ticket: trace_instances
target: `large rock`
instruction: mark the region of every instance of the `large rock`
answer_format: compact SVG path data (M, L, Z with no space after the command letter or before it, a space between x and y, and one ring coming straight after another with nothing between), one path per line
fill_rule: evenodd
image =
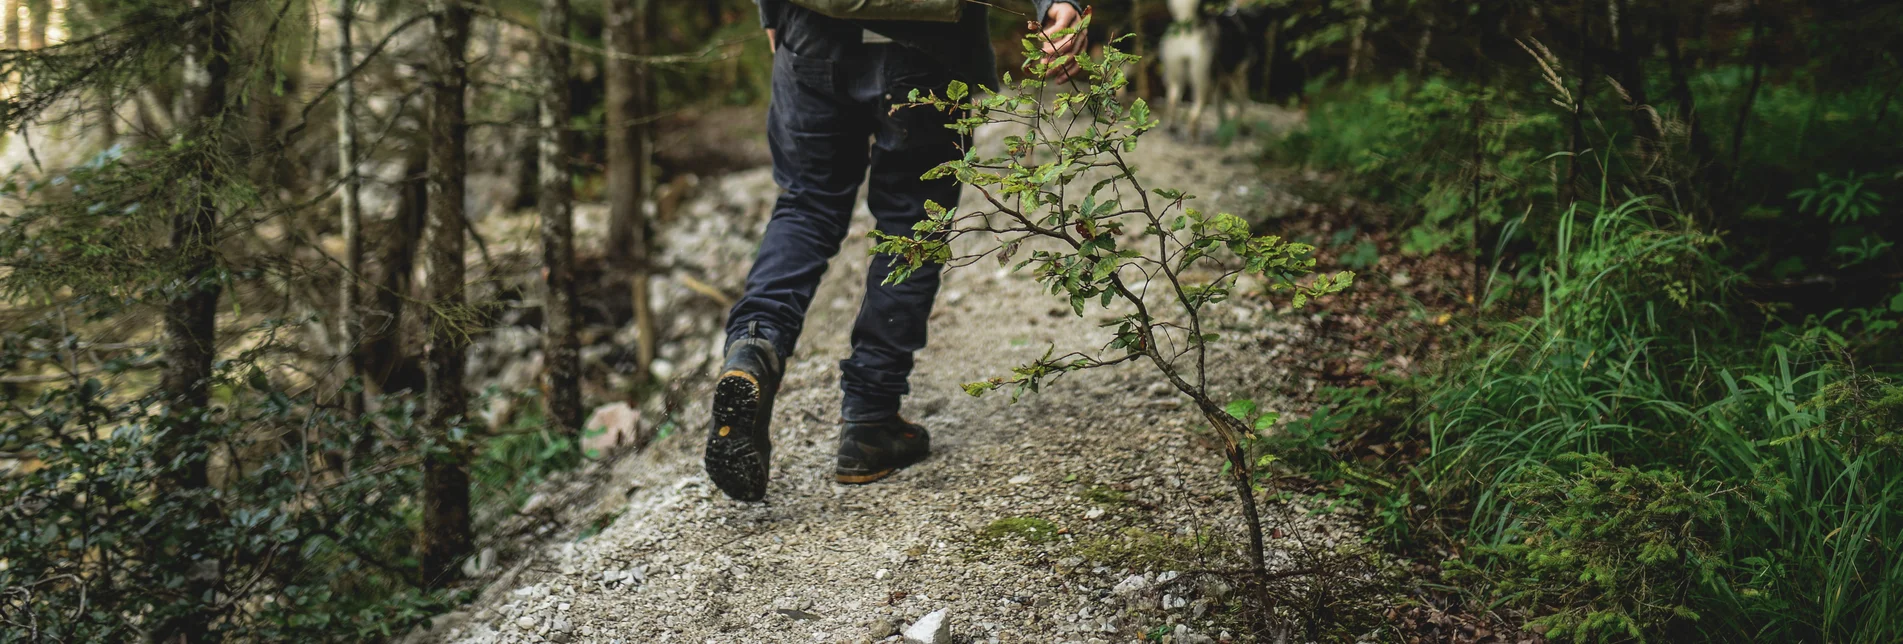
M581 445L583 455L589 458L604 458L622 449L638 445L640 438L640 425L641 413L624 402L616 402L596 408L583 426Z
M939 609L923 617L904 630L903 634L906 644L952 644L949 624L948 609Z

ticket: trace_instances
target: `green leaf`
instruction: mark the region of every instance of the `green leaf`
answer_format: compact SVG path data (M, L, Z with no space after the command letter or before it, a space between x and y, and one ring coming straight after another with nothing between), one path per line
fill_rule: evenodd
M1253 424L1253 428L1259 431L1268 429L1276 423L1279 419L1279 413L1275 412L1265 412L1254 420Z
M1251 400L1244 399L1230 402L1224 407L1224 411L1230 415L1240 419L1247 419L1253 417L1257 408L1256 404Z
M947 97L954 101L961 101L969 95L969 88L967 84L961 81L955 80L951 80L947 87Z

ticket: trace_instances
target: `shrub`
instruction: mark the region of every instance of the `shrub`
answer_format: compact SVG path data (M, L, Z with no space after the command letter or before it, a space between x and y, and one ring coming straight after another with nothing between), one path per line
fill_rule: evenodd
M222 379L225 403L175 462L158 459L159 440L176 441L153 400L123 396L93 379L48 388L34 400L0 402L0 449L25 456L21 469L0 479L0 637L0 641L132 641L165 616L203 609L203 600L180 593L190 577L219 579L211 612L214 636L227 641L354 641L400 633L453 603L456 595L418 590L412 546L416 468L365 461L349 472L327 465L350 451L359 431L379 431L389 444L415 446L414 406L403 400L384 401L382 414L359 426L274 388L259 373L243 384ZM196 461L210 464L214 486L190 490L171 489L164 482Z
M1236 215L1204 212L1188 206L1193 195L1147 184L1125 157L1136 149L1142 136L1159 124L1141 98L1125 103L1116 95L1127 84L1123 69L1137 58L1106 45L1101 55L1076 57L1081 72L1064 87L1050 87L1040 78L1073 62L1069 56L1041 63L1037 34L1023 40L1027 79L1004 78L1010 92L973 95L965 84L953 81L943 95L913 91L901 109L934 109L959 116L952 127L967 137L984 124L1011 127L1002 156L986 157L973 150L926 173L926 179L949 177L979 190L985 201L964 214L928 201L928 216L909 237L873 232L875 254L891 255L895 268L888 281L899 282L928 262L963 266L989 256L1006 265L1023 252L1013 269L1030 273L1081 317L1089 307L1109 311L1113 339L1098 352L1045 356L1013 369L1013 375L964 385L972 395L1010 387L1015 398L1067 373L1130 362L1148 363L1179 392L1191 399L1216 433L1250 533L1250 561L1257 574L1266 576L1261 523L1256 511L1250 453L1260 427L1253 403L1223 404L1212 398L1208 373L1209 347L1221 338L1204 327L1204 311L1234 296L1244 274L1261 281L1269 293L1286 293L1293 307L1348 287L1352 272L1311 277L1311 247L1270 235L1258 236ZM955 258L951 249L960 238L991 235L976 252ZM1088 29L1088 16L1075 29Z

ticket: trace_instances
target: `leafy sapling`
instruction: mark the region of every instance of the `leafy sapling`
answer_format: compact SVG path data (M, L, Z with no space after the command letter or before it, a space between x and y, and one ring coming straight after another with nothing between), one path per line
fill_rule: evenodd
M1178 190L1147 186L1131 161L1142 136L1159 125L1145 101L1118 98L1127 83L1124 71L1139 57L1105 46L1101 54L1039 60L1038 33L1024 39L1027 78L1004 77L1004 93L953 82L942 93L914 91L897 109L935 109L959 116L951 127L967 137L986 126L1006 129L1001 154L985 154L975 149L924 174L926 179L952 177L983 195L978 208L963 212L927 202L928 216L909 237L873 232L873 253L891 256L895 267L887 283L899 283L928 262L963 267L988 257L1034 277L1080 316L1093 309L1109 313L1113 337L1099 350L1056 355L1054 350L1004 376L964 385L972 396L1010 387L1014 398L1064 374L1129 362L1148 362L1177 390L1191 399L1221 440L1224 457L1251 535L1251 562L1257 575L1266 575L1261 524L1254 501L1250 449L1259 431L1275 421L1272 413L1256 414L1253 404L1221 404L1212 395L1208 373L1209 347L1222 339L1208 325L1210 307L1245 294L1244 276L1261 285L1263 295L1285 295L1293 308L1350 286L1354 274L1313 275L1312 247L1270 235L1254 235L1243 218L1189 207L1193 196ZM1050 71L1075 63L1079 71L1060 87L1043 80ZM1075 29L1088 29L1088 16Z

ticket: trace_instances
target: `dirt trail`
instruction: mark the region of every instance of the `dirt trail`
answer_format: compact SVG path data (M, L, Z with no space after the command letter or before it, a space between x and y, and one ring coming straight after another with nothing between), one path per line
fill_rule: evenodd
M972 399L957 385L996 375L1047 350L1091 349L1105 342L1097 317L1079 318L1025 277L1004 273L992 261L947 273L928 348L920 356L906 413L933 431L932 459L876 484L849 488L830 481L839 400L836 361L844 356L867 260L863 206L855 232L825 279L775 413L773 475L767 502L747 505L726 499L707 482L700 465L705 399L692 399L677 413L687 427L616 463L593 507L612 518L596 533L574 528L497 575L478 601L447 617L424 639L457 642L899 642L895 632L932 611L948 608L954 642L1127 642L1161 630L1180 642L1244 639L1223 616L1228 587L1195 569L1234 567L1242 530L1217 458L1193 431L1200 419L1137 364L1070 377L1013 405L1003 393ZM1217 320L1228 342L1216 379L1238 385L1223 395L1253 398L1274 409L1311 387L1274 359L1307 337L1306 316L1278 314L1267 303L1242 300ZM1159 135L1145 140L1138 161L1152 185L1184 187L1226 211L1274 208L1287 197L1263 184L1250 150L1185 144ZM702 236L727 234L726 250L699 258L718 287L736 291L745 266L716 266L750 249L773 189L762 168L706 182L686 211ZM1278 528L1272 556L1284 561L1297 535L1312 548L1357 541L1351 530L1306 516L1285 502L1267 502L1268 523ZM713 367L704 348L690 348L679 379L693 383ZM1215 541L1199 550L1197 534Z

